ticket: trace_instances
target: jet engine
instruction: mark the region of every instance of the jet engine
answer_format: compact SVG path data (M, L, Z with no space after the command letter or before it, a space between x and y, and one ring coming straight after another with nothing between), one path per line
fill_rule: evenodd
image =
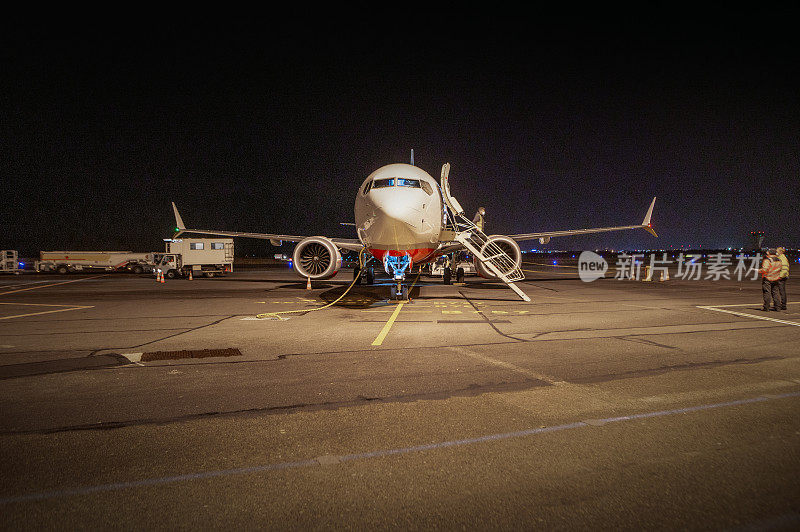
M293 267L300 276L315 279L327 279L332 277L338 272L342 265L342 257L336 245L330 239L320 236L305 238L296 245L293 255Z
M497 246L510 257L514 264L513 268L517 268L521 266L522 256L520 248L516 241L506 236L500 235L492 235L484 245L481 250L481 254L485 256L491 256L496 255L496 250L493 254L489 248L493 244ZM474 263L479 274L485 278L497 278L481 261L479 261L476 256ZM510 267L505 270L510 270Z

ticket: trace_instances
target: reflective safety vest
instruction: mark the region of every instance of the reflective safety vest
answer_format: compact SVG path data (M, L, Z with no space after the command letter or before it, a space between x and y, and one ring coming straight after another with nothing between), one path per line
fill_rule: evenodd
M780 278L785 278L789 276L789 262L787 258L784 254L780 254L778 257L781 263Z
M770 258L766 258L762 264L761 271L763 277L770 281L776 281L780 278L781 266L781 262L775 259Z

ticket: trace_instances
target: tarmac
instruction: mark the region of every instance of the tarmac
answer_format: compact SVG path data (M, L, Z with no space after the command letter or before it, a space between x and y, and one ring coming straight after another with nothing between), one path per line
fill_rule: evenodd
M356 285L338 304L314 311L343 294L352 279L351 269L307 287L289 268L238 271L224 278L155 282L153 277L122 274L0 276L0 526L4 529L35 528L307 528L797 529L800 524L800 291L790 276L788 311L761 312L761 281L622 281L608 278L585 284L571 268L527 263L527 279L518 284L533 300L525 303L500 283L471 277L459 286L420 276L406 302L388 301L390 284ZM256 315L301 310L260 319Z

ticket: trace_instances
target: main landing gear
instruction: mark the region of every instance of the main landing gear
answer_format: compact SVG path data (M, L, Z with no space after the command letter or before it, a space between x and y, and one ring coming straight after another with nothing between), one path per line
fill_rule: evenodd
M443 284L448 285L452 284L453 280L457 283L463 283L465 274L464 269L460 267L455 271L455 277L453 274L453 269L446 267L443 272Z
M374 269L371 267L361 269L357 265L354 269L354 279L357 279L355 284L361 284L362 282L367 285L374 285Z

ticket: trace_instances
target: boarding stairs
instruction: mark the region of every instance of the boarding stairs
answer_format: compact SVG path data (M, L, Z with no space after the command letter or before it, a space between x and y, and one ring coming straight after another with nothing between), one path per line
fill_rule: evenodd
M515 283L524 279L524 275L514 259L499 245L491 240L475 222L466 217L459 203L450 194L448 176L449 178L449 163L443 166L441 184L444 199L450 210L450 225L454 233L453 239L463 245L490 272L506 284L523 300L527 302L532 301Z

